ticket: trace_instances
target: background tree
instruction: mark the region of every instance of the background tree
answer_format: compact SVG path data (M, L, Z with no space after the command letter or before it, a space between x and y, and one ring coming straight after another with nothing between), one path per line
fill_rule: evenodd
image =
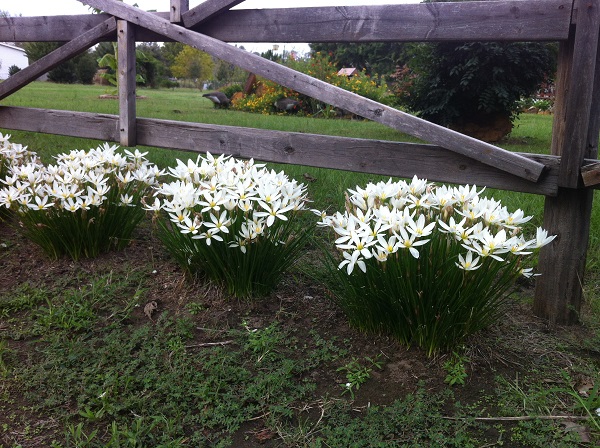
M11 76L12 76L17 73L22 69L16 65L11 65L8 70L8 75ZM0 64L0 69L1 67L1 62Z
M159 60L162 56L159 45L156 43L143 43L136 46L136 68L137 72L144 80L145 87L158 88L162 78L166 78L164 67L164 63Z
M246 81L248 74L246 71L234 65L222 60L216 59L214 67L214 76L213 78L217 84L217 88L224 85L235 83L242 84Z
M395 89L404 92L400 99L401 103L425 119L489 141L496 141L511 130L512 122L519 112L519 99L533 94L543 81L553 76L556 65L555 52L552 46L542 43L472 42L467 43L444 42L432 44L414 44L410 47L407 68L397 81L405 88ZM498 132L483 138L487 131L497 127ZM505 134L497 136L502 128Z
M87 51L78 56L74 59L75 67L75 71L77 82L84 84L92 84L93 80L98 68L96 60L94 57L93 52Z
M397 66L405 64L406 59L405 48L407 44L396 42L380 42L376 43L310 43L311 55L314 56L318 53L324 54L329 56L339 69L346 67L354 67L370 76L380 75L386 78L394 72Z
M196 85L200 82L212 79L214 67L214 63L210 55L195 48L186 45L183 50L176 55L174 63L171 67L172 74L176 77L193 80Z
M542 82L553 78L556 67L556 45L544 43L470 42L443 42L439 43L421 43L407 44L405 48L405 66L399 66L393 77L392 90L397 96L399 104L408 108L423 118L487 141L496 141L511 131L514 120L520 111L519 99L533 95ZM425 0L425 2L445 2L450 0Z
M73 83L77 82L87 84L91 83L96 69L93 57L89 52L85 52L65 62L48 72L48 79L53 82L62 83ZM62 45L57 42L28 42L23 45L27 56L31 63L36 61ZM92 73L92 63L94 65Z
M165 76L170 77L175 76L172 74L171 67L175 64L175 59L180 52L184 49L185 45L179 42L166 42L160 47L161 57L158 59L163 62L165 74Z

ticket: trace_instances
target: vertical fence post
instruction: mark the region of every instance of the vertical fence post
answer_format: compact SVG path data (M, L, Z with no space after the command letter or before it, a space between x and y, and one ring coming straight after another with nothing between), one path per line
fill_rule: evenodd
M181 16L189 10L189 0L170 0L170 21L173 23L181 23L183 20Z
M117 76L119 99L119 124L120 144L124 146L134 146L137 144L136 137L136 60L135 37L135 26L124 20L117 20L117 27L118 57L118 71Z
M593 196L593 190L582 188L580 171L584 157L596 158L597 152L600 111L600 60L598 56L598 45L600 22L600 0L579 0L577 11L577 25L567 41L560 45L552 147L552 154L561 156L558 196L545 198L544 217L544 227L557 236L554 242L542 249L539 261L539 269L542 274L536 284L534 303L534 314L557 324L573 324L578 322L583 296L583 281L589 236Z

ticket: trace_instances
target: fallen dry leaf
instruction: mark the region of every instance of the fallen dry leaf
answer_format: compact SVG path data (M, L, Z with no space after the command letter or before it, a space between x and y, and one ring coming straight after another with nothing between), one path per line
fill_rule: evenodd
M144 314L153 322L152 315L154 312L158 307L158 306L156 301L151 301L146 304L144 308Z

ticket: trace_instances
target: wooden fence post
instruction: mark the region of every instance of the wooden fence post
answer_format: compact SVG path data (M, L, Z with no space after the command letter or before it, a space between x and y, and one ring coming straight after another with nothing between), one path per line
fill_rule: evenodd
M135 37L135 25L123 20L117 20L117 27L118 51L118 73L119 113L119 124L120 144L124 146L134 146L137 144L136 137L136 60Z
M593 196L593 190L581 188L581 168L584 158L596 158L597 152L600 111L600 59L598 55L600 18L600 0L581 0L578 6L576 29L560 47L552 147L552 154L562 156L559 171L559 188L557 197L546 197L544 212L544 227L557 236L554 242L541 250L538 268L543 275L537 281L534 302L534 314L557 324L573 324L578 322L583 296L583 281L589 236Z
M183 16L189 9L189 0L170 0L170 21L173 23L179 23L183 22Z

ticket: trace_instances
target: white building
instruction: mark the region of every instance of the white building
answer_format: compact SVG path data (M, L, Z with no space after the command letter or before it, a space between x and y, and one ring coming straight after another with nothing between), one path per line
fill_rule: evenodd
M24 49L5 43L0 43L0 79L7 79L9 76L8 72L10 67L14 65L22 69L28 66L29 62Z

